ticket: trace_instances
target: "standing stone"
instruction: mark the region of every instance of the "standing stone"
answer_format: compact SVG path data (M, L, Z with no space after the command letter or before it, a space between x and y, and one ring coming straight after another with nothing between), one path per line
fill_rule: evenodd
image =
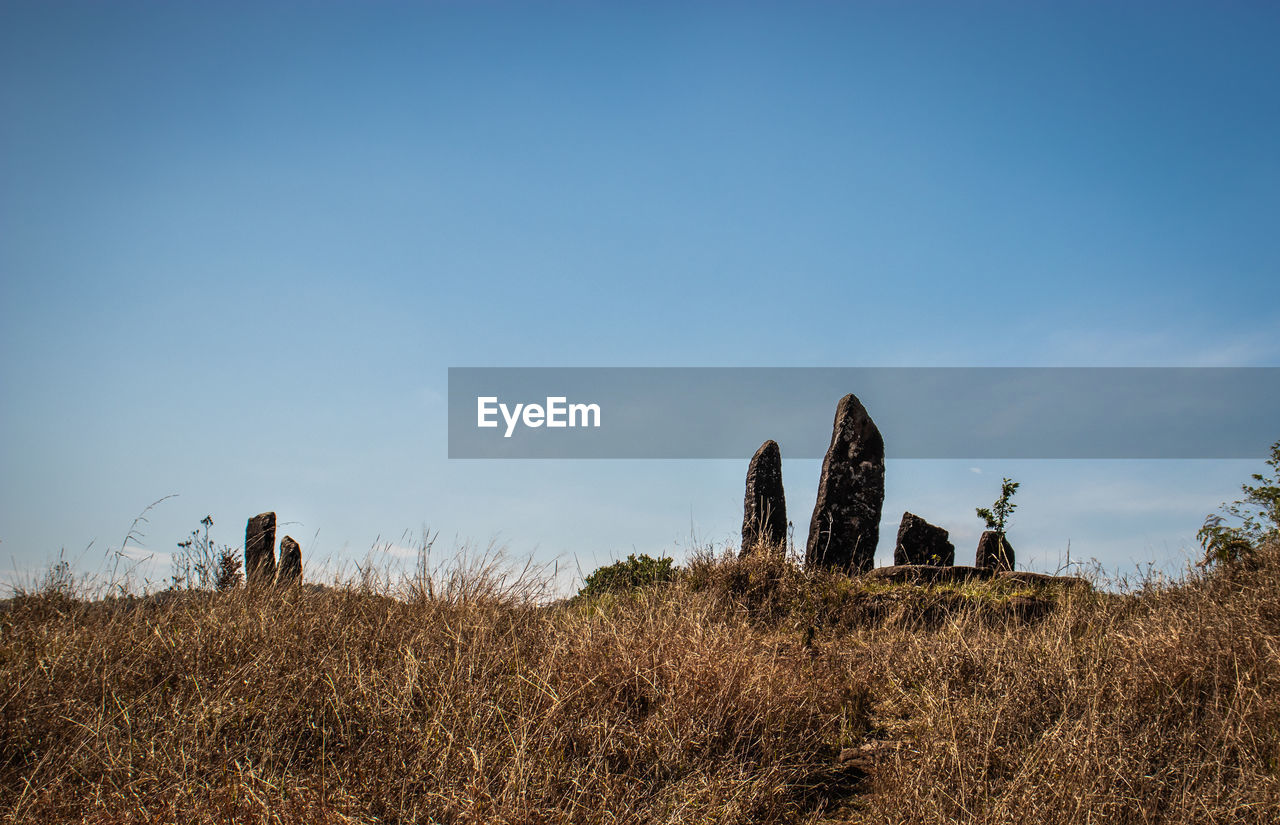
M949 541L948 532L944 529L931 524L918 516L905 511L901 520L894 552L894 565L919 564L950 566L954 565L954 545Z
M247 522L245 544L245 570L246 582L249 586L272 583L275 578L276 568L274 555L275 541L276 516L274 512L266 512L250 518Z
M756 452L750 462L746 478L741 554L745 555L759 545L765 545L772 548L785 548L787 533L787 520L779 444L769 439Z
M806 547L806 565L839 569L854 574L866 572L872 569L879 536L879 523L884 496L884 444L880 432L859 400L850 393L840 400L835 417L831 442L824 460Z
M1013 570L1015 561L1014 551L1006 536L1002 538L996 531L989 530L983 532L979 542L976 555L975 566L995 570Z
M285 536L280 541L279 567L276 580L278 584L284 585L300 583L302 576L301 549L299 543L290 536Z

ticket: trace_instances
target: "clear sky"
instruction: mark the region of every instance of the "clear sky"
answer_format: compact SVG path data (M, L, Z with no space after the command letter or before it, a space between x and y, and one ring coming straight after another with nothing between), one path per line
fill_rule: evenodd
M1262 3L128 3L3 3L0 15L0 561L9 579L43 566L63 548L85 568L98 567L145 505L170 493L145 526L152 578L163 579L165 554L208 513L216 540L239 545L247 515L274 508L311 561L360 559L371 545L431 525L446 544L490 541L588 570L627 552L681 552L691 541L731 542L740 524L744 461L452 462L446 458L445 395L448 366L1280 365L1280 6ZM904 508L950 528L964 562L981 529L972 507L991 503L1005 474L1023 481L1011 536L1028 568L1053 570L1067 548L1117 569L1186 558L1201 520L1262 462L889 462L882 564ZM789 461L783 470L798 541L804 542L819 462Z

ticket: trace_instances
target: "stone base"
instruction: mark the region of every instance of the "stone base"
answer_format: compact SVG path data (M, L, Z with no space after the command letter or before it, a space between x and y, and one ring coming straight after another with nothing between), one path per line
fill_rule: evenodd
M1022 571L998 571L993 569L963 566L913 565L895 565L875 569L863 575L866 580L893 583L930 584L996 580L1031 586L1059 586L1092 588L1086 580L1070 576L1058 576Z

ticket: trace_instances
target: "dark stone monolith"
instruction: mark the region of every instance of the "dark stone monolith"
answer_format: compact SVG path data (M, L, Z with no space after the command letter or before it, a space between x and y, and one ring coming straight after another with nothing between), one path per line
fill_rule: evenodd
M1013 570L1015 561L1014 551L1006 536L1002 537L995 531L989 530L983 532L979 542L976 554L975 566L995 570Z
M954 564L954 545L949 541L948 532L944 529L931 524L918 516L905 511L901 520L894 552L894 565L916 565L920 564L949 566Z
M840 400L835 417L831 442L824 460L806 547L806 565L839 569L852 574L863 573L872 569L879 535L879 523L884 496L884 444L880 432L859 400L851 393Z
M301 549L299 543L290 536L285 536L280 541L279 567L276 580L279 585L286 585L300 583L302 576Z
M769 439L756 452L750 462L746 478L741 553L745 555L757 547L785 548L787 535L787 520L779 444Z
M276 569L274 553L275 541L276 516L274 512L265 512L251 518L247 522L245 542L245 571L246 583L250 586L273 583L275 577Z

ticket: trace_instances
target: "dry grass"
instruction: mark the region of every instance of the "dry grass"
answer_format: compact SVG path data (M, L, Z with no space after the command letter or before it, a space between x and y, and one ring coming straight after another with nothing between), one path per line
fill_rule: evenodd
M488 566L464 572L443 588L414 588L393 599L381 587L298 588L282 593L183 593L160 598L80 601L55 592L21 596L0 609L0 815L14 822L1041 822L1275 822L1280 808L1280 549L1269 548L1256 569L1117 596L1084 591L1040 593L991 585L954 588L873 587L830 575L806 575L778 559L695 559L679 582L632 596L543 606L531 579L498 580Z

